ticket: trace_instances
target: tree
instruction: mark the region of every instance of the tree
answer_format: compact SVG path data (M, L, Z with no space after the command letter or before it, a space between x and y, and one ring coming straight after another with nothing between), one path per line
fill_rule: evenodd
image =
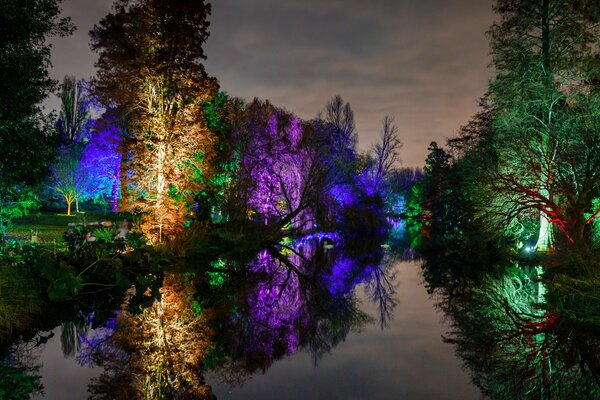
M0 173L3 186L13 183L34 182L44 177L47 166L52 156L53 131L50 121L42 115L39 105L56 86L56 82L49 77L48 69L50 65L50 46L46 41L51 35L66 36L74 30L68 18L60 18L60 0L5 0L0 8L0 146L5 150L0 153Z
M96 121L90 134L89 141L84 148L78 168L78 173L83 179L82 191L87 198L96 202L109 200L113 212L118 212L118 200L120 196L120 171L122 155L123 128L115 116L110 112L106 112L103 117Z
M50 167L51 177L53 187L67 203L67 215L71 216L72 203L77 202L83 190L84 184L84 177L79 171L82 150L81 146L77 145L71 146L61 146L57 152L57 162Z
M344 102L341 96L338 95L332 98L325 108L325 115L324 120L333 126L336 131L334 146L337 148L343 148L351 150L355 153L357 140L357 134L354 119L354 114L348 102L344 103Z
M494 155L491 163L482 165L488 173L484 180L495 195L484 200L490 205L483 212L498 215L508 224L530 218L539 218L537 248L546 251L552 244L552 226L558 227L570 242L583 242L583 230L579 221L591 205L591 199L585 199L571 189L560 191L558 181L566 182L572 174L564 165L570 163L570 158L560 158L574 151L585 158L586 148L572 144L584 142L586 120L596 112L584 106L597 89L592 84L599 71L595 66L597 29L594 22L598 19L598 5L596 1L568 1L564 0L518 1L498 0L495 9L502 19L490 29L491 52L497 75L490 85L490 100L493 110L490 124L494 134L484 143ZM590 169L582 179L596 181Z
M79 212L79 200L84 194L84 181L86 176L82 174L80 163L89 138L89 126L90 118L89 101L83 90L83 81L77 81L73 76L65 76L61 89L60 97L61 101L61 108L57 125L60 143L56 153L57 158L50 169L55 189L64 197L67 203L67 214L71 216L71 205L74 201L76 207L76 212Z
M208 36L210 6L203 1L178 0L174 1L154 0L115 0L113 13L109 14L90 32L93 49L99 53L97 77L92 81L94 95L100 103L115 110L121 117L129 121L131 137L123 142L128 156L124 161L132 181L122 185L123 196L122 201L125 210L141 209L150 212L144 223L144 229L151 239L160 240L163 234L174 234L182 228L187 209L193 206L196 195L204 188L209 175L215 139L202 118L202 102L212 97L217 88L216 79L208 77L202 62L206 57L202 47Z
M53 155L55 132L51 118L43 115L39 105L56 86L56 82L49 77L48 69L50 65L50 47L45 40L53 35L65 36L73 30L68 18L60 18L59 0L33 0L29 1L5 0L0 8L0 146L3 150L0 154L0 198L3 234L12 217L27 212L35 202L31 202L31 191L27 186L36 183L44 177Z
M204 309L196 298L195 281L188 275L167 274L160 292L162 297L137 314L123 311L117 317L117 329L108 337L92 341L89 351L95 363L104 367L104 371L99 377L92 380L89 389L91 399L130 399L134 398L157 399L212 399L211 388L204 381L204 362L211 348L215 334L211 325L212 313L210 309Z
M75 77L71 76L65 76L63 82L60 95L61 103L61 109L59 115L58 126L58 130L62 140L68 142L74 143L82 141L86 126L90 118L89 101L83 92L83 85L82 81L76 81Z
M369 163L372 164L367 169L369 191L371 195L383 191L386 181L390 176L400 162L399 150L401 149L402 143L398 134L398 129L394 122L394 117L385 116L382 122L382 129L380 137L380 142L375 145L371 151Z

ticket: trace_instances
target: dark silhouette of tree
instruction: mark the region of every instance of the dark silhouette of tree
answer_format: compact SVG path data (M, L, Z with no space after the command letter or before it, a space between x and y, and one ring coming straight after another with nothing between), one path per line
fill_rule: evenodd
M382 122L382 127L380 143L376 144L372 151L375 164L374 167L374 188L376 192L385 181L389 177L400 162L400 158L399 151L402 147L402 143L399 137L397 126L394 123L394 117L385 116Z
M50 78L48 71L50 64L50 47L46 40L52 36L66 36L74 30L68 18L59 18L60 10L60 0L34 0L30 1L6 0L0 8L0 144L4 150L0 156L0 177L3 188L8 183L36 182L43 178L52 155L54 133L50 119L43 116L39 105L56 86L56 81Z
M62 84L60 93L61 107L57 123L59 134L62 140L71 143L81 142L84 138L86 125L90 119L89 101L84 93L82 81L77 81L74 76L65 76Z
M349 149L355 152L357 140L357 134L354 119L354 114L349 103L343 101L342 97L337 95L326 105L324 118L325 122L333 125L337 133L335 139L334 147L341 149Z

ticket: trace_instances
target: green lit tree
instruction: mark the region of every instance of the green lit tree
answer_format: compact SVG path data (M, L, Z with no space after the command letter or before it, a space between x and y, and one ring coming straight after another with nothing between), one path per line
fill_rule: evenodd
M50 64L50 47L46 40L51 36L63 36L68 34L74 29L67 18L59 18L60 10L60 0L5 0L0 8L0 145L3 150L0 154L0 199L3 231L11 218L27 212L29 206L35 204L31 200L31 191L26 187L46 177L47 168L53 156L55 133L51 119L42 114L40 104L55 87L57 82L50 78L48 71Z
M82 196L85 178L80 169L80 164L87 141L89 132L88 125L90 118L89 100L82 89L82 81L78 82L75 77L65 76L60 92L61 106L57 127L61 143L56 152L56 160L50 168L53 187L67 203L67 215L71 216L71 207L74 202L76 209L79 213L79 201Z
M527 219L538 218L539 232L536 247L545 251L553 245L554 228L560 229L568 241L584 248L584 214L591 206L592 193L598 191L597 158L593 153L599 146L597 138L590 136L590 126L596 123L594 80L598 73L594 60L597 56L597 31L598 5L596 1L539 0L498 0L495 9L501 20L489 30L493 63L497 74L490 86L490 101L493 111L490 123L492 134L482 144L490 156L481 166L484 171L482 179L492 195L482 197L483 213L496 224L503 223L507 226Z

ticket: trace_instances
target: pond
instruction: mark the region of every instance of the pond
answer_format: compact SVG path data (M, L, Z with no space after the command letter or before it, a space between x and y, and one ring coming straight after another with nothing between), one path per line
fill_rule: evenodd
M449 326L442 312L436 308L436 300L431 297L424 286L419 262L400 261L393 264L397 288L395 296L398 303L388 326L382 328L376 319L378 308L364 288L357 288L360 300L360 309L375 318L358 332L353 332L315 363L309 352L301 352L279 360L264 372L259 371L237 386L224 383L220 377L208 374L207 379L218 399L335 399L479 399L481 393L470 381L451 345L443 343L441 337L447 333ZM65 358L61 349L60 329L55 329L55 334L41 350L40 359L44 395L33 396L34 399L86 399L89 380L100 375L102 368L81 367L74 358Z
M556 266L548 268L526 260L478 261L476 257L448 257L438 251L418 259L405 237L345 235L341 233L317 233L293 239L285 238L249 255L229 254L209 260L158 258L158 262L173 265L140 277L135 284L42 305L30 329L22 328L4 348L0 364L0 399L122 399L151 398L174 399L480 399L599 398L600 340L597 281L582 274L573 277ZM17 285L8 285L0 273L0 287L15 299ZM2 299L0 311L19 311ZM124 275L127 264L125 257L119 265ZM141 259L156 257L156 253L143 253ZM18 304L25 304L29 290Z

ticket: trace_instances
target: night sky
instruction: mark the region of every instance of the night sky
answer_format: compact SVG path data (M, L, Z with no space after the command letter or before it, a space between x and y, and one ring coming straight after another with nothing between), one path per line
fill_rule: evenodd
M205 48L208 59L205 63L209 74L218 78L222 89L232 95L250 100L255 97L266 99L307 119L313 118L335 94L339 94L352 105L358 129L360 149L367 149L377 140L382 119L386 114L395 117L404 145L402 156L403 166L422 166L431 140L443 141L457 132L477 110L477 100L485 91L491 73L485 32L493 22L492 0L280 0L214 0L211 19L211 36ZM53 76L59 80L66 74L87 78L93 75L96 56L89 48L88 30L111 9L112 0L63 0L63 13L71 17L78 29L72 37L53 39ZM48 109L56 108L59 102L51 99L45 103Z

